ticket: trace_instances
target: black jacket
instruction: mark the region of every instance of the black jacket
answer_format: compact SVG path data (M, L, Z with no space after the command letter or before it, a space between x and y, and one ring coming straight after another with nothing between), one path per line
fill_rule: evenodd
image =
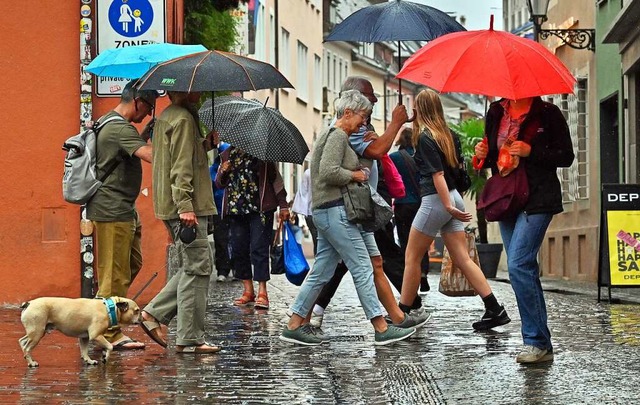
M524 211L529 214L544 213L556 214L563 211L561 188L556 172L558 167L567 167L571 165L574 159L573 145L565 118L559 108L553 104L545 102L539 97L535 97L529 112L520 127L518 139L527 143L531 146L531 154L526 158L520 158L526 166L526 171L529 184L529 199ZM488 139L489 151L485 163L485 168L491 168L493 175L499 175L496 164L498 155L497 134L504 111L500 101L491 104L487 114L485 132Z

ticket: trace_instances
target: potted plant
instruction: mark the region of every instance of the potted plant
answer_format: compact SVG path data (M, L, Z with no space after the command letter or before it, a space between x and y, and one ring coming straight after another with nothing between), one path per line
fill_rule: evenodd
M486 171L476 171L471 164L471 160L475 152L475 145L483 139L484 135L484 120L475 118L465 120L458 124L451 124L451 129L457 133L461 142L462 150L466 165L467 170L472 181L470 189L464 194L476 202L476 207L480 196L487 180ZM498 266L502 251L502 243L488 243L487 224L483 210L476 209L477 215L477 246L481 269L487 278L495 278L497 273Z

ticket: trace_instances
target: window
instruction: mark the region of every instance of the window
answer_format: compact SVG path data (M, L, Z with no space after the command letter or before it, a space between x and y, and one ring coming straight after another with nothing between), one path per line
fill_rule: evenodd
M557 95L549 98L549 100L558 106L567 120L573 145L575 155L575 159L571 167L558 169L558 176L561 181L563 201L565 203L581 200L587 200L589 197L589 148L588 105L587 88L588 80L585 78L578 78L575 89L575 94L571 95Z
M375 54L374 53L374 44L372 43L360 43L359 46L359 53L362 55L371 59L374 59Z
M259 5L257 15L257 20L255 28L255 59L262 61L266 61L265 27L264 7Z
M275 51L276 45L275 41L276 37L276 33L275 18L272 9L270 16L269 39L269 63L275 66Z
M331 87L330 86L330 65L331 53L325 50L324 53L324 63L323 82L323 86L327 88Z
M319 110L322 110L322 101L323 103L322 94L322 87L323 83L322 72L322 62L320 56L314 54L314 59L313 82L313 107Z
M297 83L296 87L297 91L297 95L301 100L308 101L309 92L308 67L308 48L301 42L297 40Z
M288 31L282 28L281 33L280 54L279 67L281 72L289 79L291 70L290 63L290 35Z

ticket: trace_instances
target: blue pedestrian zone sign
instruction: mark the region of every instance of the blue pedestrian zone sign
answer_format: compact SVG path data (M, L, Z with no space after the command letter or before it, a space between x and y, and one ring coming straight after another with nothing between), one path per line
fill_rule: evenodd
M153 7L148 0L114 0L109 8L108 15L108 19L111 26L115 32L123 36L131 38L137 37L144 34L151 27L154 17Z
M166 0L95 0L96 7L95 22L97 29L97 55L106 50L132 46L166 42ZM96 95L101 96L119 96L128 80L122 78L101 76L96 79Z

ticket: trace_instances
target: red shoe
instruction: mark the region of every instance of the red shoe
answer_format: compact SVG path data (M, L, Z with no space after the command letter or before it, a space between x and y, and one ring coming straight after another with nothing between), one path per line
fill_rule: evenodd
M241 297L235 299L233 303L233 305L238 306L246 306L251 303L255 303L255 294L247 293L249 292L244 292Z
M266 293L259 293L257 298L255 302L255 308L258 309L269 309L269 302L268 297Z

